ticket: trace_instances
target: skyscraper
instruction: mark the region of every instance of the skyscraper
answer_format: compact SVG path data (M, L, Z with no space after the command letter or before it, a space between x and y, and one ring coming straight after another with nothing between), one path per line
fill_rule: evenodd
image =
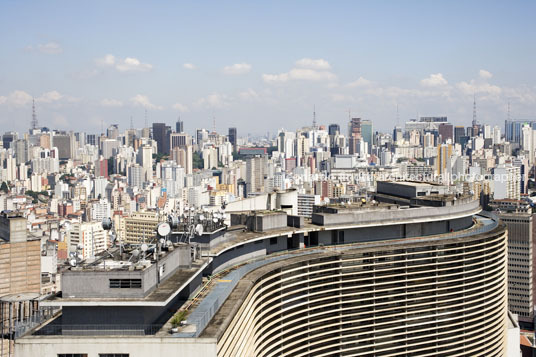
M171 133L171 128L164 123L153 123L153 138L157 143L157 149L158 153L165 154L169 154L170 148L170 138L169 134Z
M441 123L438 128L438 132L441 137L442 143L445 143L448 139L453 140L453 124Z
M181 118L179 118L176 123L176 132L178 133L182 133L184 131L183 122L183 121L179 119Z
M237 152L237 131L236 127L230 127L228 131L228 137L229 141L233 146L233 152Z
M328 134L331 135L336 135L340 133L340 126L337 124L330 124L328 128Z
M465 136L465 128L462 126L456 126L454 129L454 139L455 143L461 144L461 137Z
M367 144L368 142L368 153L370 153L374 142L373 124L372 121L368 120L362 120L361 123L361 135L363 139Z

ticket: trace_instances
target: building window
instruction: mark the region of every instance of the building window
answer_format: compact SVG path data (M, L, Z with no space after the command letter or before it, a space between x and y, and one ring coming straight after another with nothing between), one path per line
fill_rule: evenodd
M57 357L88 357L88 354L72 353L69 353L65 354L58 354Z
M99 353L99 357L129 357L129 354L123 353Z
M270 238L270 245L276 245L277 243L277 237L273 237L275 238Z
M109 287L112 288L141 288L141 279L109 279Z

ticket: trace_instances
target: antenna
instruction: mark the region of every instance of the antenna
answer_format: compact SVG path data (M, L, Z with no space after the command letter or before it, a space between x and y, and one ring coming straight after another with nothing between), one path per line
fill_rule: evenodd
M477 125L476 110L476 94L474 94L473 111L473 116L472 125L475 126Z
M216 121L214 113L213 116L213 132L216 133Z
M510 101L508 101L507 108L507 118L510 122L511 117L510 116Z
M134 129L133 120L132 114L130 117L130 128L131 130Z
M150 127L148 125L147 113L147 109L145 109L145 128L146 128Z
M101 134L104 134L103 123L103 119L101 119Z
M314 104L313 111L313 130L316 130L317 126L316 119L316 113L315 106Z
M36 114L35 105L35 100L36 99L32 98L32 114L31 127L32 129L36 129L38 127L38 123Z
M397 102L396 107L396 111L397 125L399 128L400 124L399 110L399 106Z

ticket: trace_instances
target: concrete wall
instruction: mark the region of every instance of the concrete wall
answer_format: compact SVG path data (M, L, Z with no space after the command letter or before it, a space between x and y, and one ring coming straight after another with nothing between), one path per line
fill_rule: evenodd
M111 270L105 271L71 270L65 271L62 275L63 297L89 297L138 298L144 297L154 290L157 282L157 268L155 263L149 267L143 270ZM183 245L175 247L173 251L164 256L159 263L159 267L165 265L164 272L160 278L161 282L173 274L177 268L189 268L191 263L189 246ZM142 279L142 288L109 288L109 279Z
M67 336L45 337L34 336L31 338L17 340L15 347L15 356L20 357L56 357L61 353L84 353L91 357L98 357L100 353L128 353L130 357L145 357L149 356L158 357L187 357L191 356L216 357L216 340L207 338L188 339L167 337L143 336L132 337L128 336L100 338L101 337L71 337Z
M389 210L385 209L371 210L358 210L351 212L345 212L337 214L329 214L313 213L312 218L313 224L326 225L370 223L384 223L388 221L396 222L397 221L407 221L413 219L421 219L424 217L431 218L436 217L439 219L449 215L462 214L466 212L470 212L479 208L479 201L470 201L470 202L452 206L444 207L423 207L407 209L397 209Z
M211 271L215 272L242 261L246 261L258 257L265 256L267 253L266 244L269 244L265 241L261 240L256 242L252 242L241 245L234 249L226 251L214 258L214 259L211 265Z

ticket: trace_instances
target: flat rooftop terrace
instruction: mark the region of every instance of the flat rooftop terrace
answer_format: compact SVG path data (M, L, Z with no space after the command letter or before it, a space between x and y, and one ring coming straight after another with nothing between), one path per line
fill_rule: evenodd
M55 296L40 303L44 306L165 306L170 301L197 275L201 272L208 263L209 258L202 258L192 263L191 268L180 268L161 283L149 294L143 298L70 298L59 296Z

